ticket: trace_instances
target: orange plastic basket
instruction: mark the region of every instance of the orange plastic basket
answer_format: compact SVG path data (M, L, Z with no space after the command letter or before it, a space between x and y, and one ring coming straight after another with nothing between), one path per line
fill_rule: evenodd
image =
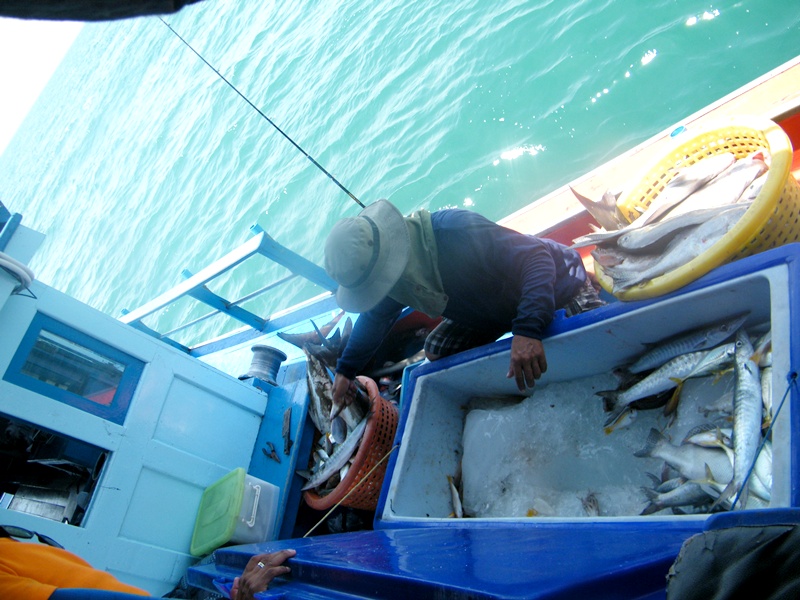
M721 123L690 138L681 141L649 170L627 194L618 200L617 205L624 216L631 221L640 215L678 172L679 168L691 165L706 157L725 152L731 152L739 159L761 148L766 148L770 151L772 163L763 189L738 223L713 246L686 264L638 286L615 293L620 300L641 300L666 294L686 285L715 268L729 262L788 243L800 240L800 187L790 172L792 148L789 138L779 126L770 120L758 117L736 117ZM600 264L594 263L598 280L605 290L613 293L613 283Z
M366 387L370 399L372 415L367 422L362 439L352 464L345 478L328 494L321 496L311 490L304 492L305 502L315 510L328 510L341 501L341 505L356 509L375 510L389 459L384 461L368 475L369 471L383 459L391 450L398 424L398 411L394 405L380 396L376 382L366 377L360 376L356 378Z

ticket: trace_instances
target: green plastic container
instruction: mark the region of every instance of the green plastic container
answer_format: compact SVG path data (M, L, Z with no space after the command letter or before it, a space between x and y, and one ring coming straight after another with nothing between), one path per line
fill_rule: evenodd
M280 489L274 485L246 474L244 468L237 468L207 488L202 495L190 548L191 555L204 556L219 547L230 542L240 544L262 542L272 539Z

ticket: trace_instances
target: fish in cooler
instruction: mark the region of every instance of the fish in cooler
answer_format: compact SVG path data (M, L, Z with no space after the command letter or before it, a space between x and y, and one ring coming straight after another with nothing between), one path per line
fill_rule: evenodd
M726 340L733 335L744 323L749 313L743 313L701 328L689 330L655 343L647 344L648 350L626 369L632 373L639 373L659 367L669 360L682 354L709 349Z
M718 499L719 503L732 498L740 497L741 506L747 505L748 489L745 484L750 468L754 465L758 449L761 442L762 405L760 375L758 366L753 360L753 347L747 334L743 329L737 333L736 361L735 366L736 379L734 401L734 475Z

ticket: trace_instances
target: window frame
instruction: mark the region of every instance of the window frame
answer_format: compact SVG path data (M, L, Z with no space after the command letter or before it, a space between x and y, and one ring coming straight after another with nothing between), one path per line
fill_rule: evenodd
M33 318L6 370L2 379L38 394L66 404L119 425L123 424L135 392L144 369L144 362L116 348L43 313L37 312ZM76 393L58 387L22 372L43 330L125 366L111 402L107 405L100 404Z

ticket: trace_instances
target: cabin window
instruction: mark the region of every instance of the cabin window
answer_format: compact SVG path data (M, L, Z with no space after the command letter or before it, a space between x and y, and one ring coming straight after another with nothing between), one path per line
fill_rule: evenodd
M70 405L118 424L122 424L143 368L143 362L86 334L42 314L36 314L3 379L43 395Z

